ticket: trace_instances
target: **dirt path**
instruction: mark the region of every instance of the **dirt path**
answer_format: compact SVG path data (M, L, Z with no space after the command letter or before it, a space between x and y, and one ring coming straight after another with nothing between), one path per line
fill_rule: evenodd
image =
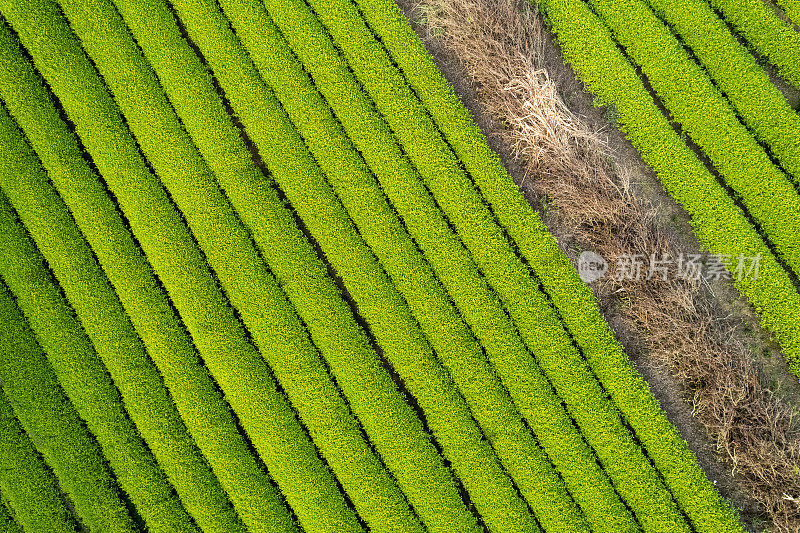
M753 312L729 283L691 284L613 281L608 279L591 284L608 321L667 413L723 495L732 500L751 530L795 531L800 525L798 502L785 499L783 495L797 497L800 480L792 469L800 456L800 433L792 417L797 413L790 405L800 405L800 389L777 347L760 328ZM570 68L564 64L557 45L549 33L543 30L536 67L545 69L567 107L591 132L600 132L606 144L606 161L594 162L608 172L615 184L583 182L573 176L538 176L511 141L508 106L501 124L496 87L489 85L488 67L481 70L479 53L470 51L481 44L450 38L446 33L447 17L458 17L468 4L502 2L497 0L398 0L445 77L449 80L527 198L540 214L574 264L581 250L603 250L604 256L642 251L701 253L684 212L663 190L653 172L640 159L635 149L609 121L613 121L613 111L592 106L592 99ZM453 27L482 23L479 13L472 13ZM451 6L454 12L432 11L432 5ZM507 52L515 53L513 42Z

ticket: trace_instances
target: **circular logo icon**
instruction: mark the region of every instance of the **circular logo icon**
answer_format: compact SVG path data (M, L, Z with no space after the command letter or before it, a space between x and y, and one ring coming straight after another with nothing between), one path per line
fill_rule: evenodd
M581 278L584 282L589 283L599 280L605 275L608 269L608 264L604 258L595 252L589 251L583 251L578 258L578 271Z

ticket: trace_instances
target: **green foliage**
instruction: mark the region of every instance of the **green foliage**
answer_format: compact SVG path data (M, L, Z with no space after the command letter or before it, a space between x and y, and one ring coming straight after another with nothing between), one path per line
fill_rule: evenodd
M42 172L33 164L30 153L25 154L21 148L22 139L12 145L5 130L1 141L4 150L21 163L18 169L5 164L3 188L18 208L19 215L28 223L26 228L42 246L42 251L75 309L79 318L116 383L120 387L126 410L137 424L151 450L165 463L166 453L174 453L177 457L173 460L176 468L185 469L184 478L191 481L201 477L192 471L192 454L181 454L187 447L191 452L192 440L180 430L185 431L177 414L171 415L172 404L164 393L163 403L152 388L161 384L157 373L141 369L146 363L137 366L135 358L138 338L121 328L104 328L102 324L116 325L120 310L103 298L100 280L85 280L100 271L96 265L86 264L91 254L78 235L69 231L74 228L60 220L55 223L47 217L35 218L35 211L21 201L18 188L24 187L24 175ZM133 442L130 457L113 465L122 487L130 496L153 531L194 531L190 518L172 492L172 487L141 443ZM24 234L21 227L13 231L17 241L11 241L11 249L21 253L29 246L19 243ZM46 226L61 234L68 245L41 230ZM127 434L115 435L115 439L132 438L133 423L128 422ZM110 313L100 318L93 316L88 310ZM200 468L206 468L198 452L195 461ZM117 405L121 416L123 406Z
M39 454L30 438L19 423L5 393L0 388L0 487L4 496L15 512L18 521L29 531L47 531L55 533L76 533L76 524L62 498L53 475ZM7 312L14 305L10 295L4 286L0 286L0 315L3 319L4 329L13 327L15 318L20 319L19 311ZM6 336L2 335L0 342L6 341Z
M3 70L0 74L0 94L38 152L49 175L31 173L23 175L19 185L20 193L29 197L29 205L36 197L48 207L36 214L45 219L59 213L51 224L63 224L70 228L76 223L81 233L86 237L158 368L187 427L241 515L252 521L269 522L265 513L276 504L277 494L240 435L227 405L199 360L188 336L140 250L99 180L82 156L75 137L60 118L41 81L29 64L18 54L10 54L16 43L4 42ZM209 498L208 488L196 489L196 496L189 495L189 501L196 497ZM75 221L71 222L59 194L65 199ZM242 525L237 526L234 518L233 530L244 530Z
M65 50L74 50L78 43L64 36L56 49L60 54L33 53L44 64L39 67L70 114L81 119L77 131L87 128L91 133L81 138L120 204L144 250L160 277L178 276L183 293L170 293L206 362L268 468L299 515L310 513L322 527L344 528L353 521L335 484L275 383L266 365L247 338L245 332L215 281L185 225L159 182L148 170L109 95L85 58L71 62L58 61ZM99 20L66 3L65 8L81 25L76 28L115 94L151 163L176 193L181 182L209 174L160 91L152 73L141 67L143 62L129 34L112 46L103 37L116 30L108 21L112 13L92 12ZM271 521L261 527L272 530L293 527L284 509L274 507L266 514ZM70 90L69 83L77 84L82 90ZM52 15L46 22L56 23Z
M594 513L591 517L617 531L624 529L626 511L588 450L518 338L464 250L423 187L383 120L378 116L341 59L332 59L331 46L319 51L317 43L325 42L318 32L294 47L358 148L378 176L388 196L461 309L469 323L476 324L491 357L500 358L501 374L527 406L538 405L528 420L542 432L547 451L567 475L571 487ZM461 329L460 320L446 303L445 294L429 271L411 242L396 238L405 233L386 205L376 185L353 158L343 177L335 177L339 192L360 230L408 301L440 358L453 376L504 463L544 525L557 524L572 531L580 529L582 519L561 487L549 479L550 472L534 463L526 464L513 455L526 442L521 430L515 443L496 431L500 423L510 431L520 416L513 409L503 408L504 394L499 383L494 391L484 388L495 381L483 358L470 354L474 345L469 332ZM313 116L319 124L335 124L299 68L284 66L281 76L271 75L272 83L285 85L280 93L285 107L297 122ZM325 140L343 137L331 125L317 134L309 123L301 133L311 145L317 147L317 160L328 170L329 182L336 175L349 146L343 138L339 144L343 156L325 151ZM347 12L339 3L316 6L323 22L333 13ZM263 68L265 72L293 61L285 53ZM342 30L351 40L361 37L347 26ZM529 445L526 454L535 460L538 448ZM314 26L307 15L300 24L307 28ZM524 378L516 376L523 368L528 370ZM628 527L635 527L628 514Z
M791 21L796 25L800 26L800 0L776 0L776 2L780 7L783 11L787 17Z
M744 206L775 246L780 255L794 272L800 275L800 221L800 196L784 173L772 163L768 155L739 120L731 106L712 84L708 77L642 0L592 0L592 5L633 60L640 65L651 86L670 112L694 141L702 148L726 182L741 199ZM785 144L792 149L796 158L800 139L790 130L773 133L772 138L785 136ZM743 74L737 74L722 90L730 88L730 83L744 85ZM735 102L767 95L741 95L734 89ZM800 120L791 110L784 109L786 117L793 114L795 126ZM718 61L734 63L728 55L720 55ZM686 9L682 2L678 10L682 15ZM761 114L762 109L745 115ZM780 95L772 95L780 101Z
M439 517L444 530L471 530L475 522L463 504L449 473L418 418L407 404L353 316L314 250L303 236L274 190L265 183L240 179L228 184L226 191L250 230L262 253L306 325L365 431L412 505L423 519L427 516ZM176 0L175 5L192 39L199 47L251 137L261 149L261 155L272 172L289 180L300 179L305 171L319 172L304 150L292 125L260 78L258 73L213 1L203 0Z
M734 28L754 49L757 53L765 57L778 68L778 73L796 88L800 89L800 32L796 31L790 24L779 18L773 9L761 0L708 0L713 7L722 12L724 17ZM797 21L800 14L796 8L797 0L783 0L782 6L793 6L786 12Z
M704 0L647 0L649 4L681 37L703 64L719 88L727 97L740 114L757 139L769 146L795 183L800 184L800 118L747 49L733 36L723 21L715 14ZM732 142L719 129L713 134L720 135L726 144ZM701 113L708 112L704 107Z
M399 71L393 68L388 57L373 43L371 63L364 61L357 50L349 51L344 37L340 36L338 41L354 70L425 180L428 186L513 318L523 338L560 396L622 496L636 513L648 520L679 530L683 521L669 494L657 479L657 474L625 427L615 407L606 400L604 392L572 346L568 336L525 266L515 254L478 193L441 136ZM361 2L359 6L384 43L395 53L393 44L403 40L420 43L406 36L405 23L396 9L373 2ZM431 63L421 48L420 57L393 57L401 66L419 94L423 89L412 78L417 69ZM391 21L402 23L388 30L380 25ZM442 79L436 72L436 82Z
M482 484L494 487L500 495L494 498L503 498L507 492L499 492L511 487L497 460L471 416L467 405L453 385L450 377L437 361L406 304L361 238L297 133L289 127L282 136L289 144L291 152L302 156L303 172L291 177L274 171L274 176L344 282L387 357L423 409L431 429L441 445L446 458L452 462L457 473L470 489L471 481L480 478ZM272 40L262 38L270 35L265 10L252 2L222 2L223 6L261 70L262 76L267 76L265 56L277 53ZM436 519L441 523L447 520L450 531L458 526L440 511ZM255 41L266 44L266 54L255 47ZM243 8L255 8L245 20ZM249 30L260 37L248 39ZM272 106L279 110L278 103L273 101Z
M23 533L22 527L16 521L7 505L6 499L4 495L0 493L0 533Z
M717 84L740 114L757 139L769 146L786 171L796 184L800 184L800 118L752 55L731 33L726 25L709 7L704 0L689 0L685 2L677 2L673 0L648 0L649 4L677 31L701 61Z
M196 531L190 516L173 493L173 485L194 515L213 517L223 512L230 505L187 430L143 344L134 329L109 281L64 205L51 188L39 191L31 187L30 181L48 183L37 158L25 144L19 132L13 131L6 115L3 126L3 141L9 152L15 155L18 167L4 173L0 183L58 279L96 350L121 393L127 412L164 471L144 468L141 473L131 470L132 482L129 487L126 478L117 472L124 489L128 492L152 530Z
M421 530L402 494L365 439L291 306L253 247L249 236L224 197L209 184L203 184L208 193L198 196L179 191L172 196L191 224L207 229L195 233L229 297L304 423L317 446L362 516L378 530L402 527L405 531ZM154 69L189 133L223 188L242 180L257 184L266 180L256 169L244 144L230 120L209 76L180 34L165 4L159 1L135 2L116 0L117 5Z
M118 395L83 331L45 269L42 258L25 235L24 229L16 220L4 195L0 195L0 271L6 284L17 294L18 309L6 289L0 290L0 301L3 324L0 333L0 370L5 392L26 432L32 437L86 526L101 531L132 533L134 526L99 450L76 411L80 413L100 443L112 467L124 462L132 462L146 470L148 459L132 425L125 418ZM28 328L20 309L25 313L37 338ZM48 352L46 358L37 341ZM149 457L150 469L154 468L154 461Z
M272 53L258 52L254 54L268 83L274 87L285 108L315 155L334 190L339 195L362 236L375 252L395 285L402 294L442 363L453 377L475 417L497 452L503 464L536 508L550 496L539 487L560 485L547 459L532 438L482 353L480 345L474 339L403 226L386 201L378 185L342 130L326 104L287 47L272 30L269 39L259 40L262 50L270 45ZM494 487L484 483L476 484L473 477L460 475L483 519L495 530L506 528L517 530L535 527L524 504L508 484ZM361 105L353 108L354 115L365 109L363 94L351 78L349 88L341 80L347 66L327 69L333 62L306 62L307 66L330 102L340 100L335 107L340 110L356 103L347 98L361 95ZM321 54L310 44L300 55L306 60L329 55L333 45ZM387 129L382 137L389 135L389 144L379 143L373 136L370 150L383 152L393 143ZM563 490L552 499L555 505L570 505L569 495ZM305 44L319 42L319 27L316 35L304 40ZM343 95L346 101L343 105L338 95Z

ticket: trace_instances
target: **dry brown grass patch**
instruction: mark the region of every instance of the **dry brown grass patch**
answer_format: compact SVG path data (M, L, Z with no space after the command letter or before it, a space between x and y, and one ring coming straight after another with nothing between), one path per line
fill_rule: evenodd
M427 24L429 37L443 44L462 61L479 94L479 103L505 127L489 133L500 137L524 169L523 182L548 203L548 222L561 242L570 241L613 260L624 254L677 254L676 247L660 229L657 208L640 195L632 194L630 169L617 165L603 131L594 131L567 106L544 66L545 31L541 17L525 4L514 0L428 0L417 3L414 18ZM733 325L722 318L700 296L704 287L684 280L617 281L607 278L594 287L603 307L615 307L628 327L638 333L649 357L666 361L685 385L685 396L727 463L739 485L770 521L769 530L785 532L800 531L800 475L800 432L791 407L771 394L762 382L760 371L744 345L731 342ZM613 305L624 297L625 305Z

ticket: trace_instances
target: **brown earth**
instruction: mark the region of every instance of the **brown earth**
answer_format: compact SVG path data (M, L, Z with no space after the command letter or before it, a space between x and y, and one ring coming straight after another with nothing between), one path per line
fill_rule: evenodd
M665 193L654 174L613 124L613 110L596 107L571 68L564 64L557 44L537 14L510 0L398 0L442 72L459 95L529 201L537 209L573 264L582 250L594 250L610 260L632 253L701 253L684 210ZM795 421L800 389L778 348L760 328L754 312L729 282L694 283L682 281L616 281L608 277L591 285L609 323L709 477L738 510L751 531L800 531L800 429ZM798 93L776 79L787 98L796 106Z

